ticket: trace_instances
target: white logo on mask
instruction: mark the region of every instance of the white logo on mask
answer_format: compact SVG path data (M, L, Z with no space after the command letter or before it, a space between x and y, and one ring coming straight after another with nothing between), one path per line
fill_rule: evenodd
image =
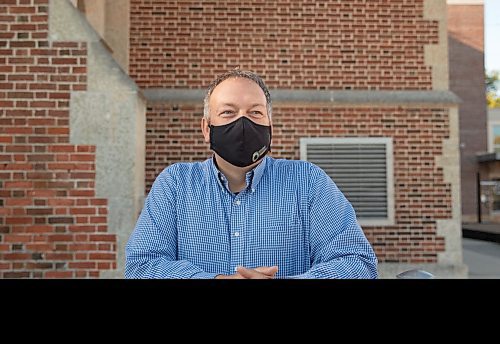
M267 146L263 146L260 150L253 153L252 157L252 161L254 162L258 160L263 153L267 150Z

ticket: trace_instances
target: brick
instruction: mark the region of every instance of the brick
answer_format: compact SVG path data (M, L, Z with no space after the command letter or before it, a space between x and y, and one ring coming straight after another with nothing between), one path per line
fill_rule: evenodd
M78 48L78 43L74 42L53 42L52 45L55 48Z
M75 164L71 163L52 163L47 165L50 170L71 170L75 169Z
M15 74L13 75L8 75L8 80L11 81L34 81L34 76L29 74ZM20 84L19 83L15 85L18 87L19 87Z
M72 197L94 197L95 193L93 190L70 190L69 192L69 196Z
M14 14L31 14L36 12L36 9L33 7L32 7L13 6L8 8L9 9L9 13Z
M116 240L115 235L107 234L93 234L89 235L89 241L94 242L113 242Z
M42 270L49 269L53 269L53 263L44 262L42 263L28 263L26 264L26 268L30 270L37 269L44 269Z
M5 108L12 107L14 106L14 102L10 101L1 101L0 99L0 108Z
M90 223L106 223L107 218L104 216L94 216L90 217Z
M30 107L35 108L56 108L57 103L54 101L31 101L30 103Z
M48 201L48 205L51 206L73 206L75 202L73 199L49 199Z
M27 156L29 162L37 162L44 161L44 162L48 161L52 161L54 160L54 156L51 154L31 154Z
M82 214L86 214L93 215L97 212L95 207L90 207L86 208L74 208L70 209L70 214L75 215Z
M88 273L86 271L82 271L78 270L79 271L75 271L75 273L74 277L79 278L83 278L88 277Z
M12 137L10 136L0 136L0 143L4 144L8 144L13 142Z
M70 269L95 269L96 267L96 263L94 262L70 262L68 266L69 266Z
M76 147L73 145L56 145L54 146L49 146L49 151L52 152L75 152Z
M93 154L72 154L70 158L72 162L73 161L91 161L91 162L95 161L95 155Z
M57 93L50 93L49 96L50 99L70 99L70 94L68 93L59 92Z
M95 152L95 146L79 145L77 147L76 145L77 152L81 153L86 152Z
M34 97L33 93L29 92L10 92L7 94L10 99L31 99Z
M87 68L85 67L72 67L72 71L70 71L74 74L86 74L87 72Z
M29 192L29 195L32 197L54 197L56 194L57 193L53 190L33 190Z
M33 66L29 66L29 72L32 73L55 73L56 69L55 67L49 66L39 66L35 65Z
M3 257L5 260L26 260L31 258L31 254L27 253L5 253L4 252Z
M26 271L12 271L8 272L3 272L2 274L3 278L29 278L30 276L30 272Z
M74 218L72 217L49 217L48 222L51 224L70 224L74 223Z
M57 85L44 83L34 83L36 84L30 83L29 85L29 89L32 90L55 90L57 89Z
M28 208L26 211L28 215L49 215L53 213L53 209L51 208Z
M8 189L20 189L31 188L32 186L32 182L26 182L16 181L14 182L5 182L5 188Z
M48 128L48 132L46 132L50 135L69 135L69 128L59 127L56 127L52 128Z
M97 249L97 245L94 243L83 243L85 244L79 243L80 244L75 243L70 245L70 249L72 252L83 251L83 252L94 251Z
M31 136L28 138L28 142L31 144L51 144L56 142L55 138L50 136Z
M73 65L78 63L78 60L75 58L52 58L51 62L55 65Z
M107 205L107 199L92 199L91 201L91 205L98 206L103 206Z
M45 274L45 278L72 278L74 273L71 271L47 271Z
M89 253L89 259L96 260L114 260L116 257L117 256L113 253L91 253L93 252Z
M84 179L95 180L95 172L74 172L76 173L71 173L70 175L72 179Z
M111 263L105 262L98 262L97 265L97 269L101 270L105 270L114 269L117 267Z
M104 244L100 243L99 245L98 243L98 250L101 251L115 251L115 250L111 244Z
M10 47L13 48L32 48L36 47L36 43L33 41L21 41L17 42L10 42Z
M35 59L31 57L21 58L17 58L11 57L8 59L8 63L10 64L21 65L29 65L34 63Z
M24 230L25 233L49 233L53 232L53 228L52 226L42 225L34 225L32 226L26 226Z
M33 218L31 217L7 217L5 220L5 224L10 225L29 225L33 223Z
M71 253L59 253L49 252L45 254L45 259L48 260L71 261L74 259L74 255Z
M96 232L96 228L93 226L80 225L76 225L74 226L70 226L69 231L73 233L92 233Z

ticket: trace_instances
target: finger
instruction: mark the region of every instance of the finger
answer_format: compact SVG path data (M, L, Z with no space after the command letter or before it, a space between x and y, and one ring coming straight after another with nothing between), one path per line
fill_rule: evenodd
M255 271L265 274L269 276L274 276L277 272L278 270L278 266L273 266L269 267L263 266L265 267L258 267L253 270L257 270Z
M244 278L253 278L255 273L255 271L251 269L246 268L242 266L238 266L237 269L237 274L239 274Z
M271 277L265 274L259 272L254 269L251 269L239 266L237 272L240 274L245 278L250 279L267 279L271 278Z

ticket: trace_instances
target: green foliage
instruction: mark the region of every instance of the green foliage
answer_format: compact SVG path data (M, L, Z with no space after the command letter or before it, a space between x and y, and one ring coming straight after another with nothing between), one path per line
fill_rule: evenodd
M500 108L500 96L498 93L499 90L500 74L498 71L492 71L490 72L486 72L485 76L486 90L486 95L487 103L489 108Z

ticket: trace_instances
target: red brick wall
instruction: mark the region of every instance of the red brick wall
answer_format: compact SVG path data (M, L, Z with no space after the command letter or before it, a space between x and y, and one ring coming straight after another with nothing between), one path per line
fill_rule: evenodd
M216 75L236 67L252 70L264 76L269 88L332 89L401 89L428 90L432 88L431 67L424 65L424 45L438 43L438 22L423 19L423 0L371 0L343 1L339 0L319 1L302 0L250 1L202 1L131 0L130 61L130 74L142 88L158 87L173 88L205 88Z
M199 161L203 160L212 155L207 143L205 145L201 132L201 119L203 115L203 106L185 105L181 106L169 104L147 107L146 122L146 192L149 192L151 186L156 177L164 168L173 163L180 161Z
M437 253L444 250L444 238L436 235L436 219L451 219L451 194L450 185L444 182L442 169L436 165L435 159L442 154L443 140L448 138L449 129L448 110L442 109L391 107L379 108L291 107L279 106L273 109L273 131L272 156L278 158L299 159L299 138L304 137L337 137L356 136L393 137L394 151L394 161L395 212L396 226L364 227L364 231L373 245L381 262L431 263L437 261ZM166 104L149 107L147 117L147 141L146 174L148 191L155 178L165 167L174 162L203 160L210 155L208 145L204 143L200 128L200 122L202 115L202 106L181 106Z
M84 91L86 87L86 60L87 52L85 43L67 42L52 43L48 41L48 0L0 0L0 277L47 277L99 277L100 271L116 267L116 235L107 233L107 200L95 198L95 147L88 145L73 145L69 143L69 104L71 91Z
M432 90L432 69L424 64L424 45L438 43L438 22L423 19L423 0L351 1L330 0L326 1L203 1L131 0L130 74L142 88L176 88L205 89L216 75L238 66L259 73L271 89ZM442 154L443 140L449 136L448 109L413 107L300 107L279 105L274 107L273 157L299 159L299 138L304 137L333 137L358 136L393 137L394 143L395 226L363 228L382 262L436 263L438 253L445 251L444 238L437 235L437 219L451 219L451 186L443 181L443 170L436 165L436 158ZM170 164L179 161L200 161L210 156L208 145L204 143L200 130L202 107L201 101L198 105L149 104L147 115L146 192L160 171Z

